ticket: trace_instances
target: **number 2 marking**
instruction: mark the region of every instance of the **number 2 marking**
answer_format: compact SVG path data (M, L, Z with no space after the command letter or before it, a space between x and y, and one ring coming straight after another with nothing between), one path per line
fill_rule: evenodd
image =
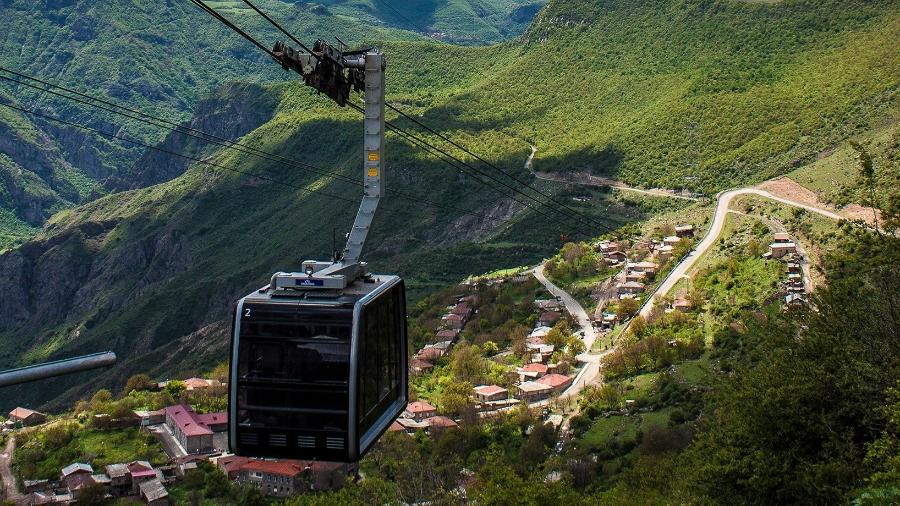
M244 317L249 318L251 314L251 309L249 308L245 308L244 313Z

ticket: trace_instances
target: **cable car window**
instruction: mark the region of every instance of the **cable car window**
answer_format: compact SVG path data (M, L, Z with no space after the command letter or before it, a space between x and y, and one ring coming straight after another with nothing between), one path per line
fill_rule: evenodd
M359 373L359 433L365 433L394 400L401 396L402 377L401 364L403 359L398 355L402 349L401 342L406 339L402 318L406 310L402 306L402 284L392 288L365 306L361 316L359 356L361 359Z

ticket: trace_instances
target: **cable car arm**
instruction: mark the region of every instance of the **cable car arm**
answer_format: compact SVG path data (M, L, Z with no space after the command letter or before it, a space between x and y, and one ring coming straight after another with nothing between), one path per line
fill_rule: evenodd
M293 70L302 75L305 83L328 96L341 106L345 106L352 89L364 91L364 137L363 170L364 194L341 257L332 262L303 261L303 273L277 273L272 276L272 288L344 288L354 280L366 274L366 266L360 258L380 200L384 195L384 119L385 100L384 55L376 49L368 49L344 53L330 46L320 39L314 44L312 54L302 53L280 42L276 43L272 52L285 69Z

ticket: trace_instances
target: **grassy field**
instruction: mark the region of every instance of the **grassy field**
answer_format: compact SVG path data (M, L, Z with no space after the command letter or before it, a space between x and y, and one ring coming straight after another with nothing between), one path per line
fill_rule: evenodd
M116 463L125 463L135 460L147 460L156 465L167 463L167 458L161 446L151 434L133 428L110 430L101 430L86 428L75 422L70 422L70 434L60 435L56 431L64 422L56 422L49 427L29 431L29 436L18 436L16 455L13 463L14 469L20 479L53 479L59 476L61 468L75 462L82 462L91 464L96 472L102 473L105 465Z

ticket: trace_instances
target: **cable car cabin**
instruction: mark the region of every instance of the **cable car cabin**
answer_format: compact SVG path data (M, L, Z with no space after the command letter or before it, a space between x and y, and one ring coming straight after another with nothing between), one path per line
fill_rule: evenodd
M358 461L404 409L407 402L407 339L404 283L400 277L376 275L353 283L341 291L273 290L268 286L242 298L235 304L230 376L229 409L229 444L232 452L241 456L310 459L345 462Z

